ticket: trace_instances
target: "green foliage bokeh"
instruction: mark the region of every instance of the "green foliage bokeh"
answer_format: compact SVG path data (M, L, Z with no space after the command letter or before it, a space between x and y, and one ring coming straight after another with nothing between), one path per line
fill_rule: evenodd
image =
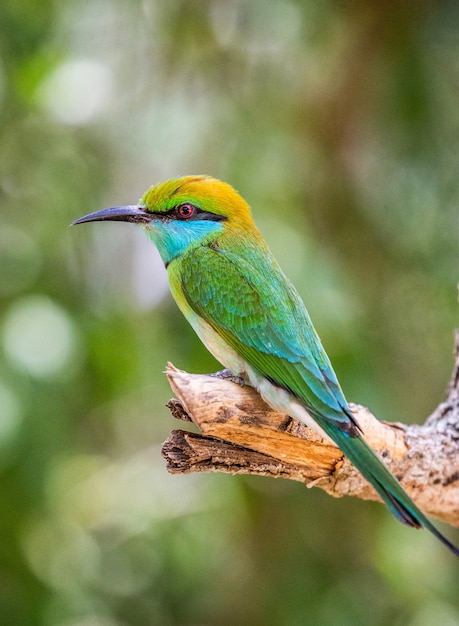
M286 481L213 475L169 477L159 447L175 424L164 406L171 394L162 372L167 360L186 370L208 372L219 367L186 325L168 294L164 270L152 245L130 225L94 224L68 229L71 220L106 206L134 203L150 184L178 175L204 172L231 182L252 205L255 218L285 270L302 293L349 399L370 406L381 419L421 422L442 399L452 364L452 331L456 323L457 240L456 223L459 198L459 7L453 2L276 0L272 2L219 0L68 0L4 1L0 11L0 623L18 626L95 626L309 624L430 626L459 624L459 565L430 535L401 528L379 504L335 499Z

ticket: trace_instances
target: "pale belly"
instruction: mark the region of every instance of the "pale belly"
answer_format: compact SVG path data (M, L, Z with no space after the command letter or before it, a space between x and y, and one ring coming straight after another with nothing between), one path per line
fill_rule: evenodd
M275 385L255 370L227 344L209 324L196 316L193 321L189 320L196 333L207 348L219 362L235 376L241 377L256 389L265 402L274 409L297 419L329 441L332 441L328 436L317 424L302 405L287 391Z
M244 360L228 345L212 327L212 326L199 317L195 316L195 318L189 320L193 328L203 343L209 351L223 366L231 371L234 376L239 376L247 380L246 364Z

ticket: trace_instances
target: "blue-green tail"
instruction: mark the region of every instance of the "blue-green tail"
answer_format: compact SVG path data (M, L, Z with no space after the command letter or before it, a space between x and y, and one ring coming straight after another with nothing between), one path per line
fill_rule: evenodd
M384 463L369 446L361 436L352 437L340 431L334 426L321 420L320 424L327 433L336 443L346 456L376 490L390 510L399 521L408 526L416 528L426 528L457 556L459 556L459 548L450 542L430 521L414 503L405 491L398 480L394 477Z

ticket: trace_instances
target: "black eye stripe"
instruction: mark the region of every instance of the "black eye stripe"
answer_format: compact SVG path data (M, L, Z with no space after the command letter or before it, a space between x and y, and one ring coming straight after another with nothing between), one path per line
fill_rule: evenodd
M226 216L209 212L203 211L199 208L195 214L188 218L188 221L198 220L219 221L227 220Z
M191 205L191 203L183 203L164 212L155 212L151 213L158 219L165 220L190 221L204 220L213 221L223 221L227 219L226 216L202 210L195 205ZM195 212L189 216L181 216L178 211L179 207L186 204L195 207Z

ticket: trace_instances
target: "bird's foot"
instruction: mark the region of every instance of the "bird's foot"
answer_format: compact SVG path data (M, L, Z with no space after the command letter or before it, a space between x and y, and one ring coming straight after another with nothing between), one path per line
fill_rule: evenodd
M224 369L217 372L209 374L209 376L218 378L224 380L228 380L237 384L242 387L245 385L245 381L242 377L233 375L230 369Z

